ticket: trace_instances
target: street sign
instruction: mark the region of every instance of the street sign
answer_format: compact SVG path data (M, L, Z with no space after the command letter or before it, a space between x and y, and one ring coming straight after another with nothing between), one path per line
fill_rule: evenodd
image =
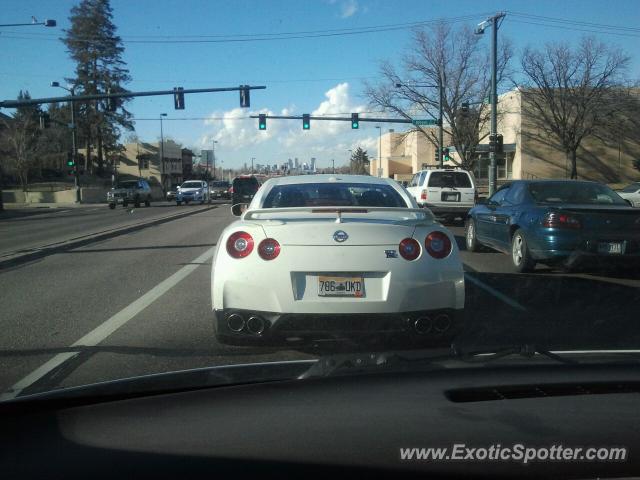
M438 120L434 119L412 119L412 124L416 126L421 126L438 125Z

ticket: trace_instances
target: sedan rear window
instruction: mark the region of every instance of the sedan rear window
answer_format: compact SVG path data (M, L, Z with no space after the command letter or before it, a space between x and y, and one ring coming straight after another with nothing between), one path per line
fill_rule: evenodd
M529 185L529 191L534 200L538 203L561 203L584 204L617 205L629 205L620 196L611 189L605 185L575 182L565 182L533 183Z
M314 206L357 206L406 208L408 206L402 197L395 189L388 185L357 183L337 183L333 184L323 183L309 183L307 184L300 184L280 185L273 187L266 197L263 203L263 208L305 207Z
M461 172L434 172L430 174L428 187L440 188L444 187L451 188L473 188L468 174Z

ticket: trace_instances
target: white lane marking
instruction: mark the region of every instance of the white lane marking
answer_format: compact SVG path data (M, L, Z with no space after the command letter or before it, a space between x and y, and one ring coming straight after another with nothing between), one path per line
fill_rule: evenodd
M213 257L216 247L215 245L188 264L183 267L126 307L71 345L71 347L84 347L97 345L167 292L200 266ZM21 392L67 361L80 353L80 349L58 354L16 383L0 396L0 401L13 399L21 394Z
M470 281L474 284L513 308L521 311L526 313L527 309L515 300L495 289L489 285L474 277L468 272L464 272L465 278Z

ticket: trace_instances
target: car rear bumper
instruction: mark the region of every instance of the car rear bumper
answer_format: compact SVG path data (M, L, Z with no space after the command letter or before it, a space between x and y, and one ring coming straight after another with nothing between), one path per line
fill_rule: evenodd
M533 258L538 261L543 262L560 262L571 264L588 262L599 263L616 263L623 264L626 262L636 262L640 261L640 240L634 239L622 240L618 238L614 239L602 238L596 239L582 240L572 245L562 245L563 248L551 248L547 249L533 248L530 249ZM620 254L604 254L598 252L598 244L602 242L622 242L624 245L624 253Z
M418 204L422 208L428 208L436 217L443 216L453 215L460 216L466 216L469 211L473 208L473 205L434 205L426 203L427 204Z
M438 346L448 346L461 331L463 322L463 309L443 309L394 313L364 314L313 314L285 313L232 309L214 310L214 330L219 341L231 344L296 345L323 342L382 340L396 339L404 344L413 342Z

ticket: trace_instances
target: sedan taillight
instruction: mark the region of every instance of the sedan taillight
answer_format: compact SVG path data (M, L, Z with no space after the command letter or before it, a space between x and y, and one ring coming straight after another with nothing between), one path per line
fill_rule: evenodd
M576 217L571 215L555 212L551 212L546 214L543 218L542 223L543 226L549 228L557 228L580 229L581 227L580 220Z
M405 238L400 242L399 247L399 251L402 257L407 260L411 261L417 259L420 255L420 244L415 239L411 238Z
M254 245L254 241L251 235L245 232L240 231L232 234L228 239L226 243L227 251L232 258L243 258L247 256L252 252Z
M442 259L448 256L452 250L452 243L448 236L443 232L439 231L435 231L426 236L425 245L427 251L433 258Z
M262 241L261 241L258 247L258 252L259 256L265 260L272 260L276 258L279 254L281 249L280 244L274 239L268 238Z

